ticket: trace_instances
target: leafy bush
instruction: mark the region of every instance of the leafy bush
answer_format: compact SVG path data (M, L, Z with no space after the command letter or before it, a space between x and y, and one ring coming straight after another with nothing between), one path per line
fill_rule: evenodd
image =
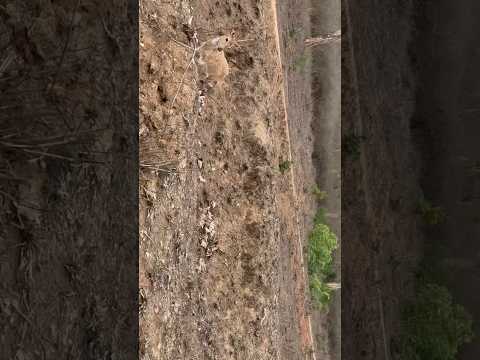
M324 219L323 210L320 210L315 218L314 227L309 237L308 250L308 262L309 286L311 295L314 301L318 306L322 307L328 304L331 297L331 290L327 283L334 275L332 266L333 260L333 253L338 245L338 240L336 236L326 224Z
M402 347L401 356L402 360L455 360L459 347L463 344L471 341L473 337L472 324L472 319L463 307L454 303L449 292L445 287L426 282L421 282L414 301L406 307L403 315L402 332Z

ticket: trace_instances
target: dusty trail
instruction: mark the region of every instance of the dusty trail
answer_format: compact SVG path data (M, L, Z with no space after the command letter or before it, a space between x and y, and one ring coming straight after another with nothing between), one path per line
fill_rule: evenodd
M308 285L308 275L305 270L303 248L313 224L312 220L319 206L317 199L311 193L312 186L317 185L328 193L328 197L321 204L329 214L336 214L328 221L340 239L340 141L340 48L336 45L307 50L303 43L304 37L336 31L340 25L340 4L336 1L327 1L317 5L303 0L293 0L286 2L271 2L275 11L276 41L283 71L284 85L282 96L285 113L285 123L289 157L294 164L289 180L291 184L297 210L295 214L296 251L298 260L297 268L301 268L302 283L298 288ZM341 313L341 298L339 290L334 295L328 312L309 309L302 335L312 348L315 358L330 359L340 359L341 329L340 323ZM339 280L341 276L340 259L340 250L334 264ZM319 91L324 95L316 97L313 91ZM298 301L305 296L303 291L298 297ZM310 13L304 10L313 6Z
M298 212L295 212L295 220L297 236L297 241L298 251L300 255L300 265L303 278L303 286L308 283L308 276L305 271L303 248L303 244L304 242L299 227ZM307 326L307 333L304 332L300 335L308 337L304 339L304 340L312 350L311 359L316 360L315 344L313 340L313 336L311 316L309 315L305 315ZM277 14L277 4L276 0L271 0L275 29L275 36L278 53L279 68L282 64L281 57L281 50ZM290 132L288 119L287 104L284 90L282 88L282 102L284 107L285 117L285 124L288 147L288 159L291 163L293 159L290 138ZM289 172L293 195L296 203L297 203L297 193L294 174L292 170ZM308 354L307 359L310 357Z

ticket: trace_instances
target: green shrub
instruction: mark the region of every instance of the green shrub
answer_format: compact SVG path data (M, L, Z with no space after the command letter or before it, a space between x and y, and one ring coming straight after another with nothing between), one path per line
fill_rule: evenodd
M442 207L434 206L429 202L425 200L421 200L419 204L419 211L424 221L429 225L437 225L445 221L446 215Z
M282 174L283 174L288 171L291 167L292 162L288 160L284 161L279 164L279 169Z
M449 292L445 287L426 282L420 282L416 295L416 299L405 308L402 321L401 360L455 360L459 347L463 344L471 341L473 337L472 319L462 306L454 303Z
M309 236L308 249L308 263L309 285L311 295L315 303L320 307L327 305L331 297L331 290L327 285L328 280L334 276L333 267L333 253L338 245L338 239L331 229L325 224L323 210L319 210L316 216L313 229Z
M327 193L326 191L322 191L316 183L312 188L312 194L315 195L318 199L319 200L323 200L327 197Z

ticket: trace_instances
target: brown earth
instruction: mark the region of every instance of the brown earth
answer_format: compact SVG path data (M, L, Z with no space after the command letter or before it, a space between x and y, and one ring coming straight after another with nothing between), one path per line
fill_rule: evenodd
M135 37L135 8L129 8L127 2L69 1L3 1L0 7L0 313L0 359L93 359L116 354L117 359L130 359L137 355L137 243L138 188L137 179L137 87L135 79L137 44Z
M306 305L300 239L296 220L298 205L295 200L290 171L281 174L279 165L290 158L283 100L282 75L277 47L273 7L270 2L232 0L225 2L192 1L168 2L143 1L141 5L140 68L140 120L141 162L155 166L153 170L143 166L140 176L140 268L141 298L140 337L142 359L305 359L312 347L306 319ZM191 64L192 51L183 45L191 43L192 30L197 32L201 41L234 30L238 41L225 52L232 69L224 87L207 99L200 115L195 105L198 92L195 64Z
M413 145L410 122L414 110L415 80L409 55L409 46L412 39L414 9L412 1L366 2L361 3L345 0L343 4L342 95L342 230L343 247L342 270L342 332L350 335L342 338L342 356L347 359L395 359L398 352L398 336L401 304L413 291L413 273L420 253L422 240L422 226L415 212L421 193L419 187L419 157ZM345 139L352 139L351 134L365 137L356 150L350 141L350 150Z

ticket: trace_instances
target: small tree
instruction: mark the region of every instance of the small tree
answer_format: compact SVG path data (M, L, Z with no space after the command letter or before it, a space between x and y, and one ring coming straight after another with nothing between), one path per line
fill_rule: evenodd
M455 360L461 345L472 341L474 335L471 315L461 306L454 302L450 293L445 287L429 283L420 283L414 301L405 308L403 315L401 345L402 343L401 360Z
M314 221L314 227L309 237L308 248L308 268L310 293L315 303L320 307L328 306L332 291L339 290L339 284L328 281L334 276L333 265L333 252L338 248L338 239L332 230L325 224L324 213L323 209L319 209Z

